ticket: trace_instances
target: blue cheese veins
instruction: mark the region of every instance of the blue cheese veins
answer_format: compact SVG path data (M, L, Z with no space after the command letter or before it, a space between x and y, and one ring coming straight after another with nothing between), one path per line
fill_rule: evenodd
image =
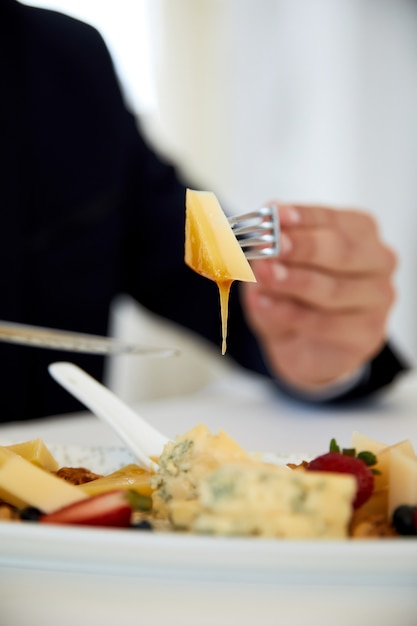
M200 424L166 445L159 461L159 469L152 480L153 492L153 509L156 517L168 519L176 529L205 534L310 539L346 538L352 513L352 504L356 491L356 480L352 475L318 472L294 471L264 462L251 456L223 431L213 435L205 425Z
M214 434L203 424L199 424L193 428L166 445L158 462L160 468L152 480L152 485L155 490L153 494L153 507L154 513L157 517L170 518L172 502L185 501L195 500L197 496L197 487L202 478L225 463L248 460L250 455L242 448L224 431Z

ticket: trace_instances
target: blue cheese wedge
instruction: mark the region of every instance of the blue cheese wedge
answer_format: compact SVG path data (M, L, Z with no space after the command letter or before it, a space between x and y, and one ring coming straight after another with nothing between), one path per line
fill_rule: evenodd
M153 506L154 514L158 517L166 518L170 516L171 502L196 500L197 494L197 487L203 478L223 464L236 461L244 461L250 458L248 453L224 431L220 431L216 434L212 434L204 424L199 424L193 428L166 445L163 452L158 461L159 469L151 482L154 489L153 498Z
M201 479L197 489L197 498L193 501L178 500L171 502L171 521L176 526L193 532L218 535L255 536L274 538L317 539L344 538L348 536L348 527L352 512L352 503L356 490L356 482L353 476L333 473L292 471L258 462L224 464Z
M200 424L166 445L159 461L159 470L152 479L154 515L169 520L175 528L203 534L315 539L344 538L348 536L348 528L352 513L352 504L356 491L356 480L352 475L320 472L291 471L287 468L263 462L251 456L222 430L214 436L204 424Z

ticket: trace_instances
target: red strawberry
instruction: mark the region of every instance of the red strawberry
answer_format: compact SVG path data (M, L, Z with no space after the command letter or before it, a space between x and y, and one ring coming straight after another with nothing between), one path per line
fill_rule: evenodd
M56 524L70 524L113 527L126 527L130 526L132 510L125 492L119 490L105 493L90 497L70 505L48 514L41 515L38 520L43 523Z
M374 476L371 469L367 466L365 462L359 458L332 451L315 458L309 463L306 470L342 473L351 474L355 476L357 483L357 490L353 505L355 509L359 507L367 501L373 493L374 485Z

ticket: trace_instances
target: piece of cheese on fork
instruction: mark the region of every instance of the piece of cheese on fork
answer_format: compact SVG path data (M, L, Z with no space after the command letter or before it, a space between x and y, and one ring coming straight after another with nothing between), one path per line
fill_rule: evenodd
M214 281L219 288L222 325L222 354L226 353L227 320L229 296L231 284L236 280L250 282L256 282L256 278L224 213L214 193L206 191L198 191L187 189L186 194L185 258L185 263L193 270L201 275Z

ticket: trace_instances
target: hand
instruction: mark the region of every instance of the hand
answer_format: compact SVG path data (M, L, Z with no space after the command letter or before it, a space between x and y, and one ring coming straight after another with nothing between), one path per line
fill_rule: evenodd
M378 353L385 341L388 315L395 300L395 292L392 279L396 264L396 255L380 239L375 220L367 213L351 210L338 210L319 206L283 205L273 202L280 214L282 251L277 259L253 261L252 266L258 282L242 284L244 304L249 323L259 339L272 371L286 383L301 390L311 391L340 380L354 373L362 365Z

